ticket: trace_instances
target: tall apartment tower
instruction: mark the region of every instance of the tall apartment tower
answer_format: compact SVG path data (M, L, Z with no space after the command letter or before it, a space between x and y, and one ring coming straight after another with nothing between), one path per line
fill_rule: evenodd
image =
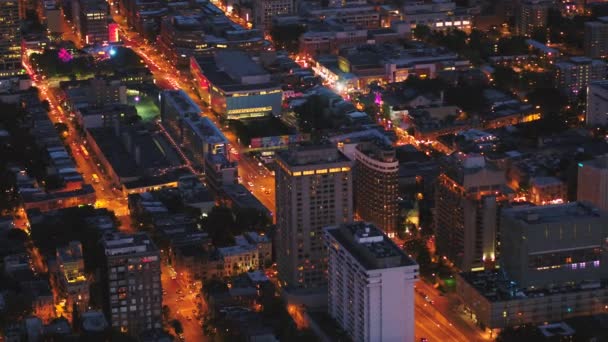
M277 256L279 276L282 285L289 291L296 291L304 289L322 289L327 283L327 259L323 238L323 228L352 221L353 215L351 161L334 146L305 146L278 153L276 160L277 167L276 173Z
M529 36L532 34L535 29L545 27L547 26L548 11L552 3L551 1L541 0L527 0L521 2L516 14L516 33L520 35Z
M102 276L102 282L104 289L104 311L113 328L135 335L145 330L162 327L162 292L160 274L160 256L159 251L150 238L144 233L130 235L119 233L115 233L104 238L101 243L105 256L105 263Z
M554 64L555 70L555 86L568 96L571 99L575 99L582 90L587 87L589 83L593 81L604 80L606 77L608 68L606 63L602 60L583 57L572 57L568 60L558 62Z
M577 195L577 201L592 203L594 206L603 211L608 211L608 154L590 161L582 162L578 164Z
M608 17L601 17L596 21L586 22L584 28L584 46L585 56L592 58L602 58L608 56Z
M0 77L13 76L23 73L21 61L22 56L20 22L20 2L17 0L0 0Z
M355 160L354 171L355 212L361 219L373 223L393 238L397 227L398 203L398 185L399 165L394 148L379 141L369 141L360 143L356 148L354 155Z
M493 267L497 256L496 243L499 210L500 204L505 199L505 173L486 163L484 157L480 155L467 155L458 153L450 157L438 179L435 195L436 214L435 219L435 228L437 244L437 250L440 255L445 256L464 272L485 267Z
M109 41L108 20L108 7L106 1L96 0L74 0L72 3L72 10L76 32L80 40L86 44L90 44L103 43Z
M325 228L326 243L328 250L328 312L351 337L353 341L414 341L414 285L418 278L419 266L388 238L381 230L370 224L360 222Z

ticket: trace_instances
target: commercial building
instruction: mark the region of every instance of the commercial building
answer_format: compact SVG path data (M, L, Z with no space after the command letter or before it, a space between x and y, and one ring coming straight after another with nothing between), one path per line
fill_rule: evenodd
M78 0L72 2L72 11L74 18L75 31L79 39L87 45L107 42L109 40L108 21L108 9L106 1L96 0Z
M56 253L57 267L57 278L62 297L66 299L66 308L70 311L75 304L81 314L87 310L89 302L89 288L90 284L86 277L84 267L84 262L81 243L77 241L71 241L68 245L57 249Z
M403 6L403 20L413 29L418 25L425 25L434 31L446 31L452 29L457 29L469 32L472 27L472 17L467 8L457 7L455 2L451 1L406 1Z
M355 158L354 173L354 201L356 214L363 220L373 223L391 237L395 235L397 228L398 202L399 193L398 189L399 165L394 148L381 142L373 141L359 143L354 154Z
M535 177L530 180L530 202L531 202L537 205L556 204L567 202L568 187L564 182L557 178L553 177Z
M601 17L594 21L586 22L584 29L584 46L585 56L592 58L603 58L608 56L608 17Z
M548 14L549 9L553 4L553 2L549 0L523 0L520 4L516 12L515 23L515 32L520 35L529 36L538 28L545 28L547 24Z
M459 269L468 271L474 269L493 268L497 255L497 247L496 242L498 231L498 218L500 202L504 200L506 195L505 173L486 161L484 157L480 155L458 153L450 156L438 178L435 194L435 227L437 250L440 256L445 256L456 265Z
M591 126L604 126L608 125L608 81L604 80L590 82L587 88L586 115L586 125Z
M590 82L605 79L607 71L607 67L605 62L600 60L583 57L571 57L568 61L564 61L555 63L555 80L556 86L570 98L575 99L581 91L583 89L587 87Z
M606 312L605 306L608 301L608 255L606 251L606 239L608 235L608 215L592 206L578 202L536 207L520 207L503 210L501 222L501 238L500 271L462 273L457 278L457 291L470 313L479 323L491 328L500 328L516 325L557 321L570 317L592 315Z
M150 238L144 233L130 235L115 233L105 237L101 242L105 257L105 263L102 273L104 312L108 320L113 328L134 335L140 333L145 330L162 327L162 292L160 276L160 256L159 251Z
M595 159L595 160L578 163L577 200L591 203L602 211L608 211L608 156L603 156Z
M501 247L500 264L510 278L523 288L543 288L564 286L585 281L598 281L608 276L608 255L604 250L608 233L608 215L599 211L596 207L578 202L534 207L517 207L503 210L501 217L501 236Z
M325 228L324 232L328 251L328 312L354 341L414 341L414 285L418 278L419 266L397 246L380 230L371 224L360 222Z
M210 55L217 49L239 49L247 51L258 51L266 47L262 32L256 29L248 30L233 22L228 17L208 14L204 13L185 16L175 16L164 18L161 23L160 32L157 38L159 48L165 56L179 67L188 67L191 57ZM215 6L210 3L206 6Z
M161 95L161 119L164 125L177 142L185 146L187 154L191 157L196 167L204 171L209 185L217 194L224 185L237 183L238 177L237 162L230 160L229 151L229 142L217 126L208 118L200 116L201 110L185 92L181 91L164 91Z
M276 156L276 214L277 224L276 247L278 268L281 285L289 290L308 289L319 289L327 284L327 262L322 230L325 227L349 222L353 220L352 162L333 146L305 146L286 151L278 152Z
M0 17L3 19L0 22L0 77L13 76L24 73L21 62L22 55L21 40L21 30L20 28L21 22L19 14L20 12L20 2L16 0L0 0Z
M295 8L295 0L255 0L253 3L253 23L256 28L266 31L270 30L272 22L272 18L276 16L289 15L293 13Z
M313 3L307 3L301 6L301 10L302 15L308 18L315 18L329 21L333 24L342 26L345 25L353 25L360 29L375 29L380 27L380 15L373 5L365 4L351 4L335 7L325 7L317 5L313 5Z
M217 51L214 56L208 57L191 58L190 70L194 79L195 87L203 101L208 104L215 113L225 120L236 120L273 115L277 116L281 113L282 96L281 86L276 82L271 80L270 74L263 69L260 65L253 61L249 55L241 51Z

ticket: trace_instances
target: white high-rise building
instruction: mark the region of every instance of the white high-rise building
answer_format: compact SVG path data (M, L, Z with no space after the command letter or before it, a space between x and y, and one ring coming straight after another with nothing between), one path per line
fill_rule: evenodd
M324 232L328 251L328 312L351 337L355 341L414 341L414 283L418 280L419 266L410 258L379 229L368 223L356 222L326 228Z

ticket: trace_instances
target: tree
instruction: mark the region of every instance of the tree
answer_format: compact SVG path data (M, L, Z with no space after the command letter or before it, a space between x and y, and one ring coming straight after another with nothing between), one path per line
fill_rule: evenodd
M224 246L234 244L234 232L236 229L234 214L230 208L222 206L216 206L209 212L208 216L203 218L201 221L202 228L209 233L209 235L216 246Z
M162 312L163 318L166 322L169 319L170 315L170 307L166 305L163 305L162 308Z
M427 25L417 24L413 31L413 34L416 39L425 41L431 34L431 30Z
M183 328L182 324L179 320L175 319L171 321L171 325L175 333L179 335L183 333Z
M270 34L274 43L274 45L289 52L294 53L298 52L299 46L299 39L302 34L306 32L306 28L304 25L296 24L288 24L290 25L273 26L271 29Z

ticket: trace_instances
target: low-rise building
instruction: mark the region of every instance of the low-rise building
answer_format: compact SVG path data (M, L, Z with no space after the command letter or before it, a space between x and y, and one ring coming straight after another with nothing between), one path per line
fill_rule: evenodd
M536 177L531 179L530 184L530 201L537 205L555 204L560 203L567 202L567 197L568 189L566 184L562 181L554 177Z
M236 120L260 117L271 115L277 116L281 113L282 95L282 90L279 84L271 79L270 74L254 61L243 51L219 51L212 57L191 58L190 69L194 79L196 89L202 100L210 106L213 111L226 120Z
M89 303L89 283L84 271L84 262L81 243L77 241L71 241L68 245L57 249L56 254L57 266L58 266L56 278L60 289L62 298L66 298L66 307L70 312L75 305L80 312L85 312Z

